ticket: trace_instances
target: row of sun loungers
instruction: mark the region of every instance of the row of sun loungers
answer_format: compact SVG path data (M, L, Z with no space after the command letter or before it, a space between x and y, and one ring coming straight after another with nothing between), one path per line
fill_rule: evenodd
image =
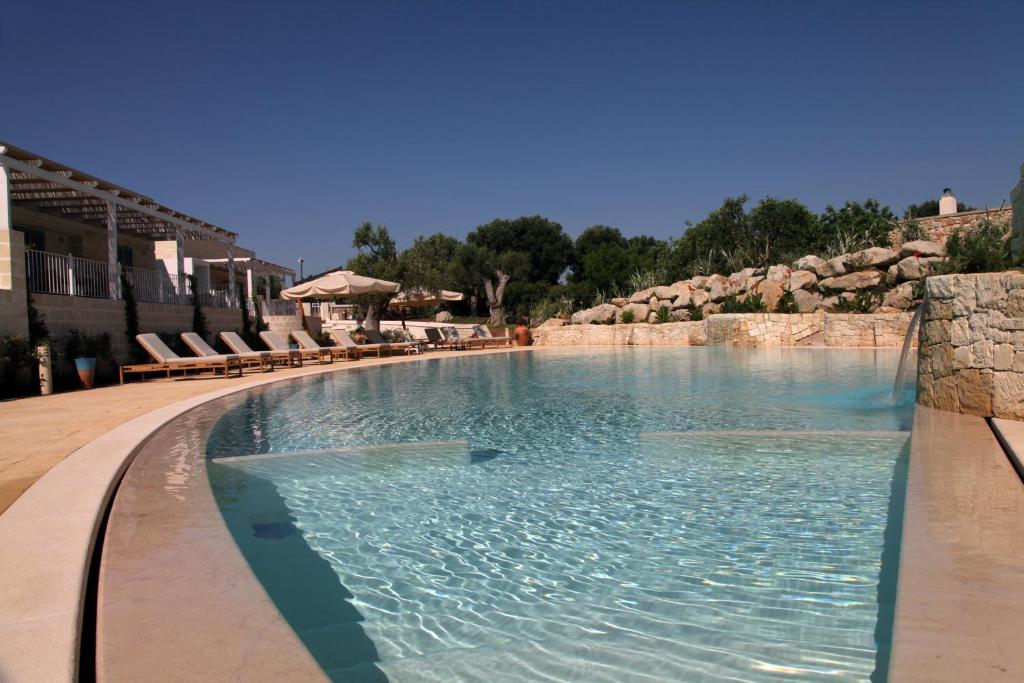
M424 342L387 342L377 331L366 331L368 343L358 345L345 330L331 329L330 333L338 346L320 346L306 331L294 331L290 334L300 348L294 349L275 332L263 331L258 334L269 350L256 352L235 332L220 332L219 337L232 353L220 354L199 335L193 332L181 333L182 340L197 356L181 357L168 347L158 335L151 333L137 335L136 339L152 358L152 363L124 365L120 367L120 380L123 385L126 374L141 374L163 372L170 378L172 371L205 371L229 377L233 371L240 376L245 368L258 368L260 372L272 371L275 366L301 366L304 360L314 360L320 363L330 363L336 360L356 361L366 354L378 357L396 354L423 353ZM466 349L494 347L512 343L510 337L493 337L485 326L476 326L474 331L480 336L464 338L453 328L426 328L427 342L436 349Z

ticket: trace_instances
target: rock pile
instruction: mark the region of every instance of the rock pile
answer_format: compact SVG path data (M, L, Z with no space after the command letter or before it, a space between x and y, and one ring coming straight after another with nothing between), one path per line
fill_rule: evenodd
M571 324L621 323L625 312L632 312L632 322L655 322L658 309L666 307L672 321L686 321L698 308L704 316L720 312L724 302L733 297L740 303L755 294L760 295L767 312L775 312L784 295L791 291L798 313L810 313L820 310L831 312L846 310L861 292L876 293L874 300L867 296L867 312L908 310L915 304L914 285L925 277L945 257L945 248L937 243L920 240L903 244L900 248L874 247L826 260L814 255L805 256L790 265L775 265L764 269L746 268L730 275L697 276L671 284L637 291L628 298L617 298L573 314Z

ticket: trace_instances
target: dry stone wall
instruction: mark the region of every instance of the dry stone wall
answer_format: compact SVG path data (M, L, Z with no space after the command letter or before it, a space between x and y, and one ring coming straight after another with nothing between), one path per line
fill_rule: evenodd
M928 239L943 245L956 228L965 229L970 229L976 226L981 220L988 218L996 222L1011 221L1016 207L1000 208L1002 209L968 211L940 216L934 216L915 219L921 227ZM893 238L898 238L899 230L893 233Z
M1024 272L1007 272L944 276L929 278L926 284L928 306L924 313L920 337L918 387L918 403L935 408L978 415L1024 420Z
M902 345L912 317L912 313L832 314L821 312L813 314L718 314L701 321L672 322L660 324L627 324L545 325L532 330L536 346L603 346L626 345L659 346L721 346L754 347L803 346L814 347L882 347L895 348Z

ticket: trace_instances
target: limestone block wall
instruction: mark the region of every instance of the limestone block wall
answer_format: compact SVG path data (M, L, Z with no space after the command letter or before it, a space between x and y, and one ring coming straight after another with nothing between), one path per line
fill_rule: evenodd
M968 211L942 216L933 216L916 219L926 234L929 240L944 244L953 231L958 228L968 229L974 227L983 219L987 217L996 222L1004 221L1010 223L1014 214L1013 208L1007 207L1001 209ZM900 238L897 230L893 237Z
M583 346L624 345L767 347L774 346L897 347L903 343L913 313L833 314L819 312L811 314L717 314L700 321L654 324L640 323L634 324L543 326L532 331L537 346Z
M94 335L106 332L110 334L113 354L118 363L127 360L128 342L125 336L124 302L117 300L95 299L54 295L36 294L33 298L35 307L43 316L52 337L56 338L77 330L84 334ZM178 333L192 329L192 307L188 305L174 305L150 303L137 303L140 332L155 332ZM241 312L237 309L225 309L204 307L204 311L210 331L215 335L221 331L241 330Z
M266 322L270 331L277 333L283 339L289 339L290 331L303 330L302 318L298 315L292 315L288 316L264 316L264 322ZM315 334L321 332L321 318L314 316L309 316L306 321L310 331Z
M1006 272L934 277L927 279L926 290L929 303L924 315L920 337L918 387L918 403L935 408L978 415L1024 420L1024 272Z
M16 335L24 337L28 336L26 284L24 249L24 239L21 233L8 230L0 230L0 336Z

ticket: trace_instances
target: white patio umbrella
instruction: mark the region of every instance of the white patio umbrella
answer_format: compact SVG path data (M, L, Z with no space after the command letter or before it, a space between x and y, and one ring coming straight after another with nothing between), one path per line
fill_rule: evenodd
M326 299L362 294L393 294L399 292L401 284L384 280L358 275L351 271L335 271L310 281L298 284L281 292L280 296L285 299L303 299L307 298Z
M463 293L444 290L433 291L417 288L406 291L400 291L391 301L391 305L402 307L416 307L434 305L449 301L460 301L464 299Z

